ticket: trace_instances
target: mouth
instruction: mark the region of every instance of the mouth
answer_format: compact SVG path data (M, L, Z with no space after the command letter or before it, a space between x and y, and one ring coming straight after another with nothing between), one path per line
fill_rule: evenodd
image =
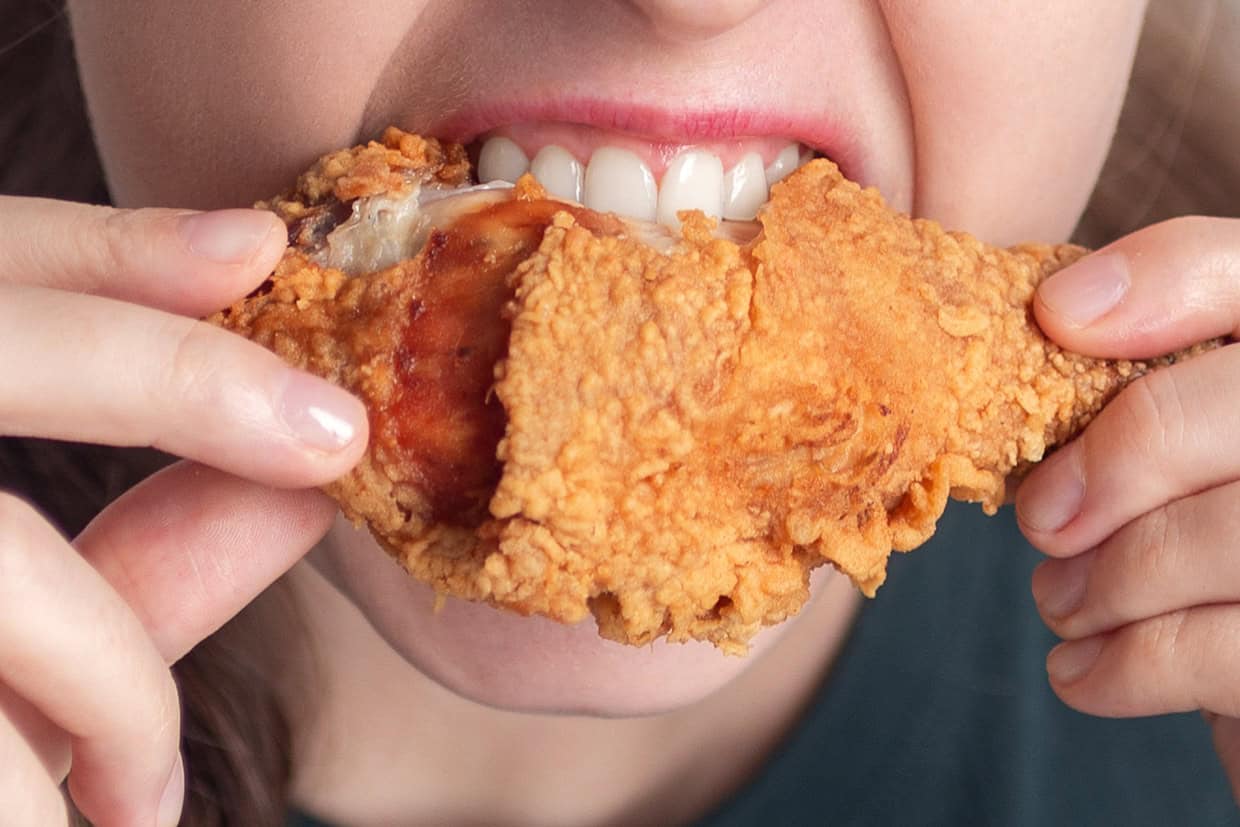
M695 209L720 220L752 221L769 196L769 188L814 156L809 148L791 139L776 137L746 138L723 142L677 143L655 142L598 128L566 123L520 123L491 130L469 145L479 182L503 181L514 182L528 171L553 195L600 212L610 212L643 221L654 221L672 228L680 227L677 212Z
M768 198L770 187L814 157L836 157L841 135L827 124L773 115L738 111L676 113L651 107L587 101L569 101L554 104L483 109L444 124L433 133L466 144L479 183L498 181L514 182L528 172L553 196L597 210L678 229L680 210L695 210L724 221L752 221Z

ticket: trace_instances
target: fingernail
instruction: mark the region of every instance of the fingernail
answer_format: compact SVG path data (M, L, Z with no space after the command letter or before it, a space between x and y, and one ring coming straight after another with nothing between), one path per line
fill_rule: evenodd
M1103 641L1099 636L1082 640L1063 643L1056 646L1050 653L1047 660L1047 667L1049 675L1056 683L1065 684L1074 682L1083 677L1093 666L1101 652Z
M1039 299L1050 310L1074 327L1083 328L1100 318L1117 306L1129 289L1131 279L1127 259L1122 253L1113 252L1090 255L1048 277L1038 288Z
M1080 441L1065 445L1043 464L1018 490L1016 500L1016 511L1019 522L1040 533L1053 533L1063 528L1079 513L1085 492L1085 484Z
M158 808L157 821L159 827L175 827L179 822L184 800L185 780L183 762L179 752L161 797Z
M1083 603L1090 565L1093 555L1091 551L1066 560L1050 560L1042 564L1035 573L1035 584L1038 595L1037 604L1043 615L1053 618L1063 618L1077 611Z
M180 218L178 228L191 253L221 264L241 264L250 260L272 232L274 225L272 214L265 211L248 209L227 209L210 212L188 214Z
M359 401L345 391L320 378L296 371L289 371L287 382L280 397L279 408L282 419L294 436L310 447L325 452L336 452L347 446L355 439L361 423L365 417L365 409Z

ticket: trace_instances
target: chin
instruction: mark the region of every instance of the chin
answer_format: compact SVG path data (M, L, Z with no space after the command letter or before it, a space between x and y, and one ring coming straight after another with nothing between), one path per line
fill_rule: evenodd
M393 650L428 678L467 700L506 711L613 718L649 716L673 711L699 702L737 678L779 640L796 621L765 629L754 638L747 656L726 655L706 642L670 643L661 639L645 647L633 647L600 638L593 617L570 627L542 617L525 617L484 605L452 599L438 601L433 589L409 577L365 532L339 518L313 561L318 569L361 613ZM827 571L819 569L812 585L816 594Z

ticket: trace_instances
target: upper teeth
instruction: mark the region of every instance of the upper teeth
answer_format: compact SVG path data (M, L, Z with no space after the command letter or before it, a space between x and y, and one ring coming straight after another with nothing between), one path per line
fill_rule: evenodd
M503 180L513 182L529 170L553 196L582 203L589 208L678 227L677 211L695 208L711 216L734 220L751 220L768 197L770 185L782 179L809 158L798 143L789 143L765 169L760 154L749 152L725 173L720 157L703 149L689 148L674 157L658 185L649 167L633 152L609 145L597 148L585 166L564 148L553 144L542 147L532 161L516 143L506 137L495 136L483 142L476 171L480 181Z
M761 205L768 199L768 181L760 155L752 152L743 157L723 178L724 202L723 218L741 220L752 219Z
M530 172L536 177L549 193L557 197L577 202L582 202L583 176L583 168L581 163L567 151L557 145L546 145L538 152L530 166Z
M783 149L765 170L765 175L768 186L772 185L785 177L799 165L800 157L799 148L794 143Z
M724 209L724 176L722 164L719 158L711 153L699 150L688 150L676 156L664 174L659 191L657 211L657 220L664 225L675 227L679 226L677 215L680 210L698 209L710 215L721 216Z
M584 172L583 203L592 209L605 212L615 212L642 220L653 221L656 217L658 189L649 167L630 151L604 145L594 152Z
M529 169L530 161L522 149L510 139L498 136L487 140L481 149L477 169L479 180L483 183L496 180L505 180L513 183Z

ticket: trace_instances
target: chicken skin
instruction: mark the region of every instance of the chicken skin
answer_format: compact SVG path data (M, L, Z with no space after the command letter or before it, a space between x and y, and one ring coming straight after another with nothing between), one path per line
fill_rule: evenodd
M513 188L450 196L469 176L462 149L392 130L380 141L325 157L289 193L266 204L289 224L292 247L266 285L213 320L358 394L369 407L372 439L364 461L327 490L405 569L443 594L575 624L593 613L602 636L629 644L698 639L741 654L756 631L794 615L807 600L809 571L829 562L871 597L884 580L889 554L915 548L930 537L949 497L979 502L989 514L1003 503L1008 479L1078 432L1124 384L1186 353L1153 362L1106 362L1065 353L1039 333L1029 310L1036 283L1084 253L1075 246L1028 245L1004 250L891 211L876 192L849 182L828 160L813 160L774 188L750 241L720 238L712 220L686 212L680 238L550 198L528 177Z

